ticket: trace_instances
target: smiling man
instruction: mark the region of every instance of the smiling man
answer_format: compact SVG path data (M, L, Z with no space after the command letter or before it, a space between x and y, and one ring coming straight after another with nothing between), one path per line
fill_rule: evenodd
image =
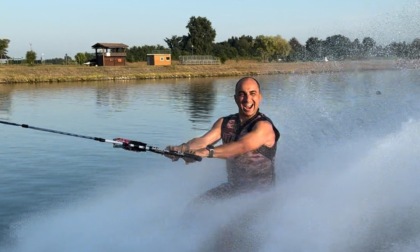
M236 83L234 99L238 107L238 113L223 117L218 119L207 133L200 137L192 139L186 143L176 146L168 146L167 149L177 151L186 152L190 152L202 157L226 159L228 176L228 182L208 191L203 195L202 199L206 199L225 198L239 193L269 188L274 184L275 176L275 171L274 160L276 152L277 141L279 140L280 134L270 119L258 110L262 97L260 86L257 80L251 77L244 77ZM214 146L220 139L222 140L222 145Z

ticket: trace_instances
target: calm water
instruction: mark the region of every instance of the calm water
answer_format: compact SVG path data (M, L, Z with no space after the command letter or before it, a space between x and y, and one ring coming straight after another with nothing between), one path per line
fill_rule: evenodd
M260 110L270 116L282 134L276 159L278 184L274 191L263 195L245 196L198 209L194 214L187 211L190 201L205 191L225 181L224 161L213 159L186 165L182 162L173 162L155 153L135 153L113 148L110 144L0 124L0 251L216 251L228 247L232 251L415 251L420 250L420 154L420 71L415 70L329 74L260 76L264 99ZM50 84L34 85L0 85L0 120L103 138L123 137L141 141L160 148L170 144L177 144L204 133L218 117L237 111L233 99L233 86L237 78L216 79L152 80L143 82Z

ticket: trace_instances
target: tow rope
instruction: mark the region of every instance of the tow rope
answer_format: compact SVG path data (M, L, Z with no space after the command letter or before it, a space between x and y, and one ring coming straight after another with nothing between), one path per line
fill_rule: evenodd
M14 126L52 133L64 135L81 138L107 143L112 143L114 147L118 148L122 148L127 150L139 152L144 152L148 151L160 154L192 159L196 161L201 161L202 159L201 157L190 153L178 152L177 151L163 150L153 146L149 146L145 143L138 141L131 140L123 138L115 138L111 140L103 138L83 135L60 131L51 129L37 127L26 124L21 124L10 122L0 120L1 125L2 124Z

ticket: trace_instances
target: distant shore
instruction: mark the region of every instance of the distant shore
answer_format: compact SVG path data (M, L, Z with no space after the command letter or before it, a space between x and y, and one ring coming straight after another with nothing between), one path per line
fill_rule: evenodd
M405 69L420 69L420 65L419 60L415 61L399 60L374 60L352 61L305 62L277 62L265 63L254 61L247 61L229 61L224 64L216 65L181 65L175 62L170 66L149 66L145 62L135 63L129 63L125 66L117 67L98 67L67 65L36 65L32 66L24 65L0 65L0 84L23 83L66 82L95 81L124 80L157 79L180 78L215 77L237 76L254 75L291 74L325 73L332 72L356 71L390 70Z

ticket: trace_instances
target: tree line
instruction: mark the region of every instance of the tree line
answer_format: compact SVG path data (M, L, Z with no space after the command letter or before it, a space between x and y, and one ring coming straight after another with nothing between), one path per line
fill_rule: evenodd
M260 35L255 37L248 35L243 35L239 37L232 37L225 41L215 43L216 31L212 26L211 22L205 17L198 17L192 16L189 21L186 27L188 30L188 35L173 35L164 39L166 46L160 45L154 45L132 46L127 49L127 62L133 62L146 61L147 54L165 50L170 51L172 55L172 59L177 60L180 56L187 55L210 55L219 57L222 63L228 60L252 59L265 62L278 61L284 61L288 62L299 61L315 61L327 59L332 60L353 60L366 59L378 57L385 58L397 58L420 59L420 38L414 39L411 43L403 42L393 42L385 46L377 44L375 40L370 37L365 37L360 41L359 39L351 40L349 38L339 34L330 36L323 40L316 37L310 37L303 45L295 37L287 41L279 35L273 36ZM71 62L82 64L94 57L94 53L80 52L74 56L74 62L71 57L66 55L63 59L54 59L46 60L47 63L52 63L65 64ZM7 55L7 50L10 40L6 39L0 39L0 56ZM34 63L37 54L31 50L27 52L26 58L28 63Z

